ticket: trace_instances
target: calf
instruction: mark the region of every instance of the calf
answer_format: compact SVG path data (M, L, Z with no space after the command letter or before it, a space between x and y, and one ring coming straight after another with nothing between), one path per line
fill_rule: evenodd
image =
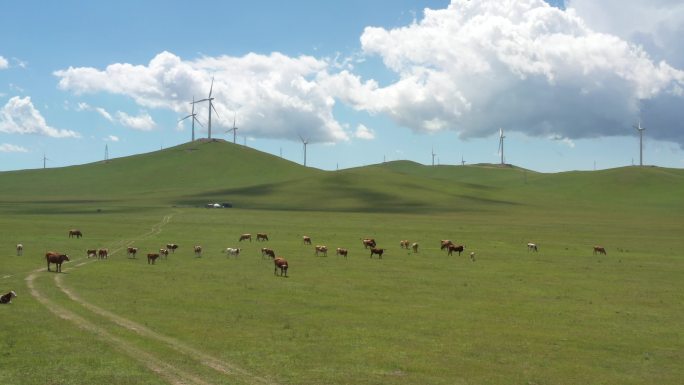
M0 304L9 304L12 302L12 298L13 298L17 296L15 292L13 291L11 291L1 296L0 297Z
M528 252L531 251L537 252L538 250L538 246L534 243L529 243L528 242L527 247Z
M171 243L166 245L166 249L171 251L171 253L175 253L175 251L179 246L177 244L173 244Z
M328 250L327 246L323 245L316 245L315 248L315 252L316 256L319 256L319 253L321 253L325 256L327 256L327 250Z
M161 256L163 255L165 259L168 257L169 251L168 249L162 248L159 251L159 255Z
M382 258L382 256L385 250L386 249L372 247L371 249L370 258L372 258L374 254L377 254L381 260Z
M226 248L226 249L222 251L224 252L229 256L235 256L235 257L239 256L241 249L239 248Z
M138 248L134 247L128 247L127 250L127 255L130 257L135 258L138 250Z
M448 246L448 255L452 255L452 253L457 250L459 257L464 250L464 246L462 245L455 245L453 244Z
M156 260L160 256L159 253L149 253L148 252L147 257L148 264L155 264Z
M365 249L372 248L376 247L376 241L372 238L365 238L367 239L362 239L362 243Z
M256 241L268 241L269 239L267 234L265 233L257 233L256 237Z
M311 245L312 243L311 238L308 236L303 236L302 239L303 239L303 243L306 244Z
M402 248L409 249L410 245L410 242L407 240L401 240L400 243L400 248Z
M202 247L200 245L196 245L195 247L194 245L194 250L195 256L200 257L202 256Z
M600 254L607 255L605 248L601 246L594 246L593 249L593 254Z
M470 258L472 262L474 262L476 258L476 256L474 252L470 252Z
M269 248L261 248L262 258L265 256L270 256L271 258L275 258L275 255L274 250L273 250Z
M348 252L348 250L344 248L337 248L336 251L336 255L340 256L340 255L345 257L346 258L347 258Z
M23 254L23 244L17 244L16 247L17 256L22 256Z
M416 242L415 242L411 245L411 249L413 250L413 253L418 253L419 244Z
M99 249L98 252L98 258L101 259L107 259L108 257L108 249L104 248L106 249Z
M287 272L289 265L287 261L287 260L282 257L278 257L274 259L274 275L277 275L277 270L280 269L280 275L283 276L287 277Z
M244 240L249 240L251 243L252 239L251 234L241 234L239 238L239 242L240 242Z
M46 253L45 258L46 256L47 266L47 270L50 271L50 264L54 263L56 266L56 272L61 272L61 266L64 261L69 261L69 259L68 255L50 251Z

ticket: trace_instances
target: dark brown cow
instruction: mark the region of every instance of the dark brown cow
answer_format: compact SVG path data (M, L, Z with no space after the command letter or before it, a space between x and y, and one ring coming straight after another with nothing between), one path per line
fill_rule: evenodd
M269 239L267 234L265 233L257 233L256 237L256 241L268 241Z
M155 264L156 260L159 256L159 254L157 253L149 253L148 252L147 257L148 264Z
M12 302L12 298L13 298L17 296L15 292L13 291L11 291L1 296L0 297L0 304L9 304Z
M46 253L45 258L46 256L47 266L47 270L50 271L50 264L53 263L57 266L56 268L56 272L61 272L61 266L64 261L69 261L69 259L68 255L50 251Z
M593 254L600 254L607 255L605 248L601 246L594 246L593 249Z
M308 236L303 236L302 239L303 239L303 243L306 244L311 245L312 243L311 238Z
M166 245L166 249L172 251L170 252L175 253L175 251L179 246L177 244L173 244L171 243Z
M134 247L128 247L127 250L127 255L130 257L135 258L138 250L138 248Z
M98 252L98 258L101 259L107 259L108 257L108 249L104 248L105 249L99 249Z
M241 234L239 238L239 242L240 242L244 240L249 240L251 243L252 239L251 234Z
M88 258L93 257L97 257L97 249L87 249L86 253Z
M401 240L400 243L400 248L402 248L409 249L410 245L410 241L408 240Z
M348 250L344 248L337 248L336 251L336 255L340 256L340 255L345 257L346 258L347 258L348 252Z
M283 276L287 277L287 272L289 265L287 261L287 260L282 257L278 257L274 259L274 275L277 275L277 270L280 269L280 275Z
M371 249L370 258L371 258L376 254L378 255L381 260L382 258L382 256L385 250L386 249L372 247Z
M202 256L202 247L200 245L196 245L195 247L194 245L194 250L195 256L200 257Z
M315 248L315 252L316 256L319 256L319 253L324 254L322 255L327 256L327 252L328 250L327 246L323 245L316 245Z
M275 257L275 251L269 248L261 248L262 258L265 256L269 256L274 259Z
M448 255L452 255L452 253L457 250L459 257L461 254L464 250L464 246L462 245L456 245L452 244L448 246Z
M69 238L75 237L77 238L81 238L82 236L82 232L79 230L75 229L71 229L70 231L69 229Z
M450 240L441 240L441 245L440 249L443 250L448 248L449 246L455 244Z
M362 239L362 243L363 243L365 249L370 248L368 247L372 248L376 247L376 241L372 238L365 238L367 239Z

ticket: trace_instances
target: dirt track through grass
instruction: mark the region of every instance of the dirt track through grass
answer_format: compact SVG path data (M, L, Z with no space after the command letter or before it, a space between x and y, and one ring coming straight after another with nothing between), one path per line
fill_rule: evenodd
M78 327L94 334L101 340L113 346L132 358L136 360L170 384L175 385L195 384L199 385L212 384L197 375L185 371L158 357L137 347L121 338L114 335L105 329L72 312L50 300L35 287L34 282L39 273L46 271L42 268L31 272L25 279L31 295L49 310L58 317L70 321ZM202 364L229 378L237 378L242 382L255 384L276 385L273 381L254 375L245 370L196 349L176 339L158 333L142 325L89 303L84 300L72 290L66 287L60 274L56 274L53 279L57 287L73 301L92 313L104 318L128 331L134 332L138 336L161 342L178 352L185 355L191 360L198 360ZM150 231L139 237L141 239L160 234L164 225L170 222L172 214L163 217L161 221L153 226ZM116 254L134 242L135 241L119 241L113 246L110 255ZM95 259L81 262L66 270L72 270L96 261ZM81 259L72 262L81 261Z

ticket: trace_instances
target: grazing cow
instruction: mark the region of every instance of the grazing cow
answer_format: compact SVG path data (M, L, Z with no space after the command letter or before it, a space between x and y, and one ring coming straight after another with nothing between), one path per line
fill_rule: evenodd
M287 261L287 260L282 257L278 257L274 259L274 275L277 275L277 270L280 269L280 275L283 276L287 277L287 272L289 265Z
M410 245L410 241L406 240L401 240L400 243L400 248L402 248L409 249Z
M159 258L160 254L158 253L149 253L148 252L147 257L148 264L155 264L157 258Z
M452 244L448 246L448 255L453 255L451 254L455 251L458 251L459 257L464 250L464 246L462 245L456 245Z
M593 249L593 254L600 254L607 255L605 248L601 246L594 246Z
M265 233L257 233L256 237L256 241L268 241L269 239L267 234Z
M173 244L171 243L166 245L166 249L171 251L171 253L175 253L175 251L179 246L177 244Z
M162 248L159 250L159 254L160 256L163 255L165 259L168 257L169 251L168 249Z
M229 256L233 256L238 257L240 253L241 249L239 248L231 248L229 247L222 251L223 252L224 252Z
M372 248L376 247L376 241L372 238L365 238L367 239L362 239L362 243L363 243L365 249Z
M327 256L327 252L328 250L327 246L323 245L316 245L315 248L315 252L316 256L319 256L319 253L321 253L325 256Z
M15 292L13 291L11 291L1 296L0 297L0 304L9 304L12 302L12 298L17 296Z
M303 236L302 239L303 239L303 243L306 244L311 245L312 243L311 238L308 236Z
M75 229L71 229L70 231L69 229L69 238L75 237L77 238L81 238L82 236L82 232L79 230Z
M345 257L346 258L347 258L348 252L348 250L344 248L337 248L336 251L336 255L340 256L340 255Z
M249 240L251 243L252 239L251 234L241 234L239 238L239 242L240 242L244 240Z
M202 256L202 247L200 245L196 245L195 247L194 245L194 250L195 256L200 257Z
M441 240L441 245L440 249L443 250L448 248L449 246L455 244L450 240Z
M382 256L385 250L386 249L372 247L370 251L371 251L370 258L372 258L374 254L377 254L381 260L382 258Z
M47 266L47 270L50 271L50 264L53 263L57 266L56 268L56 272L61 272L61 266L64 261L69 261L69 259L68 255L50 251L46 253L45 258L46 256Z
M267 248L263 247L265 248L261 248L262 259L265 256L270 256L271 258L275 258L275 253L273 249Z
M87 257L89 258L93 257L93 258L97 257L97 249L87 249Z
M17 256L22 256L23 254L23 244L17 244L16 247Z
M101 259L107 259L108 257L108 249L104 248L106 249L99 249L98 252L98 258Z
M411 245L411 249L413 250L413 253L418 253L419 244L416 242L415 242Z
M470 258L472 262L474 262L476 258L476 254L474 252L470 252Z
M138 250L138 248L134 247L128 247L127 250L127 255L130 257L135 258Z
M528 252L531 251L537 252L538 250L538 246L534 243L529 243L528 242L527 247Z

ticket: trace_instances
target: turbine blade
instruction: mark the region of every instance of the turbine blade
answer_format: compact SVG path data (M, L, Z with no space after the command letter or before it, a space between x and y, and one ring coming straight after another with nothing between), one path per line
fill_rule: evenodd
M194 119L194 115L192 114L187 116L186 116L179 120L177 121L180 122L190 117L193 117Z
M213 89L214 77L212 77L211 85L210 87L209 98L211 98L212 93Z
M210 102L210 106L214 111L216 114L217 118L220 118L218 113L213 104L213 103Z
M194 121L195 121L202 127L204 127L198 119L193 115L193 117Z
M202 102L208 101L210 100L209 98L205 98L205 99L198 100L193 102L192 104L196 104Z

